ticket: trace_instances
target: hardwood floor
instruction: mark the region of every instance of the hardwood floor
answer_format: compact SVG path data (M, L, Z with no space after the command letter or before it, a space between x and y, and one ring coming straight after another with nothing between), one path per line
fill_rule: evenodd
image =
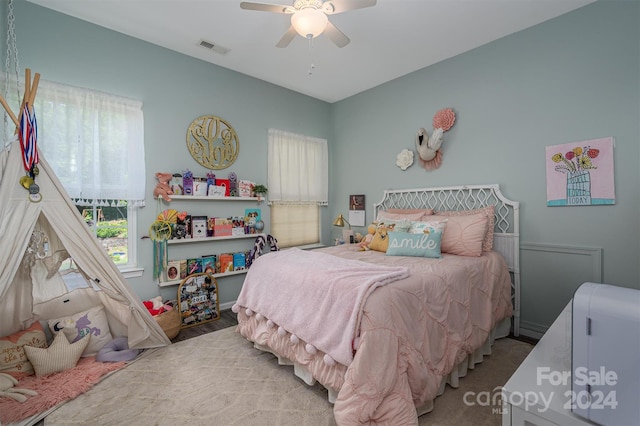
M199 325L187 328L181 329L180 333L171 341L174 343L218 330L237 325L237 316L229 309L221 311L220 319Z

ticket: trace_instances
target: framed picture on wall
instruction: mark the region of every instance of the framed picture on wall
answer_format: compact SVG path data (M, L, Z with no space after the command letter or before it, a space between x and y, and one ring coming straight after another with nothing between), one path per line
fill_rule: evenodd
M349 223L353 226L365 226L365 195L349 195Z
M575 206L598 205L611 205L615 203L614 167L613 158L614 145L612 136L606 138L589 140L546 147L547 206Z

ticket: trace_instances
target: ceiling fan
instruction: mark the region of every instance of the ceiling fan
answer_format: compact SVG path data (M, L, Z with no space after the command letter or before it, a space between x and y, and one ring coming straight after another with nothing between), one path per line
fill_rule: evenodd
M331 0L327 1L317 0L295 0L292 6L268 4L264 3L240 2L241 9L261 11L291 15L291 26L276 45L280 48L287 47L297 34L310 40L323 33L335 44L340 48L345 46L350 42L349 38L329 21L327 16L357 9L375 6L377 0Z

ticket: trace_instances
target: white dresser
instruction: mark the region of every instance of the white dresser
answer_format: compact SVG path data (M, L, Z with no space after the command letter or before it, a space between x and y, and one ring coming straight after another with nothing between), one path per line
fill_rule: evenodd
M558 426L591 425L595 424L571 412L572 395L571 388L571 347L572 305L570 301L569 303L503 388L503 401L502 422L503 426Z

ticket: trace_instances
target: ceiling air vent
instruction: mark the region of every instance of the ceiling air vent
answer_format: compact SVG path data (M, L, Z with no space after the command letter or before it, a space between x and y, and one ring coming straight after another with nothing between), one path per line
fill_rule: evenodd
M223 55L227 54L230 50L230 49L221 46L209 41L202 39L199 41L199 45L204 48L211 50Z

